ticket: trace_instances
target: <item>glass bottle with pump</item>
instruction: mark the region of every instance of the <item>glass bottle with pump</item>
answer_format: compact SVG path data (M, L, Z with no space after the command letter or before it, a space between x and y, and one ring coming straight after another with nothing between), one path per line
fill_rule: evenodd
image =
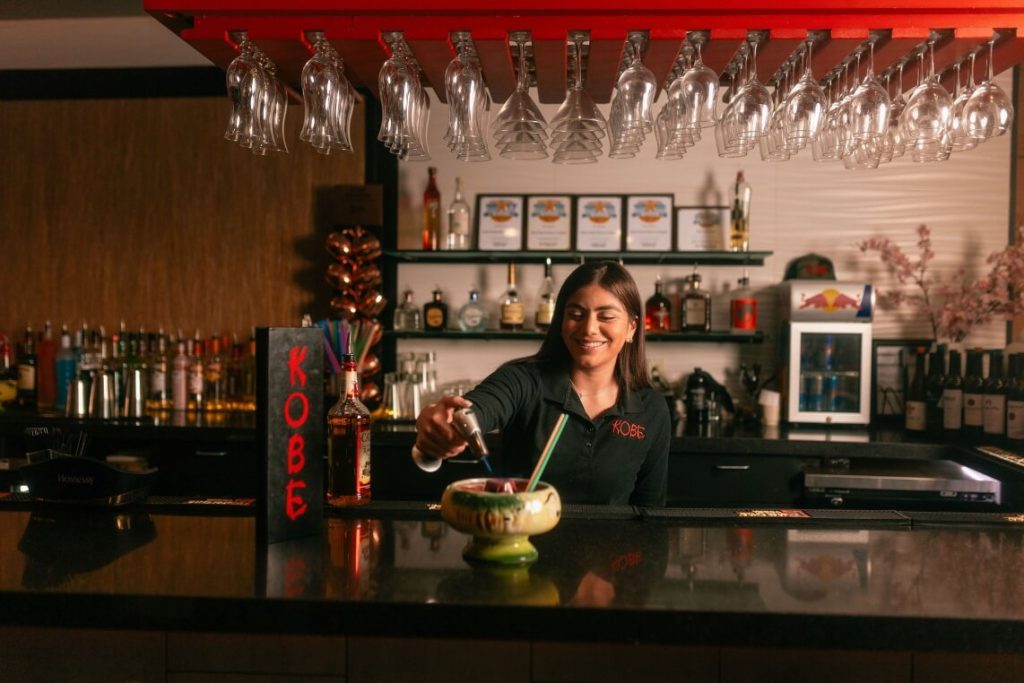
M469 292L468 301L461 306L458 312L458 322L461 330L474 332L485 331L488 325L489 317L488 311L480 304L478 291L474 289Z
M554 312L556 295L552 274L552 268L551 259L547 258L545 261L544 277L538 295L538 305L535 314L535 327L539 330L546 330L550 327Z
M422 246L424 251L433 251L441 249L443 245L441 238L442 225L441 220L441 196L436 183L437 168L429 166L428 171L429 175L428 183L423 195L422 218Z
M730 329L733 334L752 334L756 332L757 326L757 301L750 287L750 280L745 268L743 274L738 281L738 288L734 291L730 300Z
M989 375L983 386L983 433L990 435L1001 435L1005 434L1006 418L1006 386L1003 374L1003 351L994 351L990 353Z
M711 300L710 293L701 290L701 276L696 271L689 277L690 287L683 295L682 300L681 331L686 332L711 332Z
M925 372L925 366L926 352L924 348L918 348L915 353L915 371L908 388L905 404L905 427L908 431L923 432L927 426L927 398Z
M927 430L934 435L938 435L943 427L942 400L945 384L945 370L944 345L936 345L929 354L926 381L927 410L926 415Z
M735 252L745 252L749 250L750 227L749 222L751 194L751 188L745 180L743 172L739 170L731 192L729 246L729 250Z
M964 404L963 431L967 434L974 436L980 435L983 423L983 379L982 374L983 352L979 349L967 350L967 362L963 385L963 400Z
M352 347L352 341L350 336L348 347L343 356L342 366L345 391L328 413L328 458L327 503L336 506L350 506L368 504L371 496L371 468L370 464L371 450L370 413L359 397L358 372Z
M425 304L423 312L424 327L426 330L439 331L447 329L448 313L448 306L443 300L443 292L438 288L433 291L433 299Z
M1017 353L1010 356L1011 378L1007 388L1007 413L1006 436L1012 441L1020 442L1024 441L1024 354Z
M447 248L451 250L470 250L471 220L470 206L463 197L462 184L461 178L455 177L455 195L447 211L448 223Z
M655 282L655 292L645 303L645 331L657 333L670 331L671 319L671 303L663 293L663 283L660 275L658 275Z
M962 428L963 418L963 379L961 375L961 355L959 351L950 350L949 367L946 377L942 397L943 429L948 434L959 434Z
M524 323L524 305L519 299L516 281L516 268L514 263L508 263L508 285L500 307L500 319L499 323L502 330L522 330Z

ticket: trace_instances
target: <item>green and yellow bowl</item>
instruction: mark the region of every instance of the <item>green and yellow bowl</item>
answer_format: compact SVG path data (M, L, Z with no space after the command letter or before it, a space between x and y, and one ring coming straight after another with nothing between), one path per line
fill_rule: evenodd
M473 537L463 551L463 557L471 564L513 566L522 566L534 563L539 553L529 540L529 536L549 531L559 522L561 511L561 503L557 489L541 481L533 492L526 492L527 479L494 480L477 478L457 481L449 485L442 496L441 511L443 519L458 531L469 534ZM490 488L498 488L495 483L504 484L506 488L514 488L514 492L488 490L488 481L492 484Z

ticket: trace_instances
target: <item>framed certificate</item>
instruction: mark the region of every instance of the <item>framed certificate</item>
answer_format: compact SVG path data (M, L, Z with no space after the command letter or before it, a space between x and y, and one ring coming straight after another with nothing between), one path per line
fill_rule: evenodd
M589 195L581 195L576 198L576 250L581 251L620 251L622 240L623 206L623 197L614 195L597 196Z
M676 251L723 251L725 247L725 231L727 227L727 217L728 207L718 206L699 206L695 207L676 207Z
M631 195L626 198L626 251L649 251L666 252L672 250L673 202L673 195Z
M523 242L523 213L524 197L520 195L478 195L476 208L478 245L479 251L521 251Z
M566 251L571 248L572 224L572 198L568 195L545 195L526 197L526 249L536 251Z

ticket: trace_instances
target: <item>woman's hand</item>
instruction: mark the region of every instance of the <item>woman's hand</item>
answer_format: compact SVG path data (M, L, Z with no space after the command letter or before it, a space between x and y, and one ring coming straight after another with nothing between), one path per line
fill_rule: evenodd
M460 396L446 396L437 402L429 405L422 410L416 421L417 435L415 446L424 456L435 459L446 459L461 453L467 447L467 441L452 427L453 413L456 409L472 406L471 402Z

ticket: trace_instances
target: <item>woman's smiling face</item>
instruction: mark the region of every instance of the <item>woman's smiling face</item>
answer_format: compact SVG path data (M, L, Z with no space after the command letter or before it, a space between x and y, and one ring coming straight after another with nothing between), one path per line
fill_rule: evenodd
M581 288L571 295L566 303L561 331L563 339L573 360L574 367L591 370L610 366L614 368L619 353L627 340L632 340L637 328L637 321L631 318L622 302L610 292L596 283Z

